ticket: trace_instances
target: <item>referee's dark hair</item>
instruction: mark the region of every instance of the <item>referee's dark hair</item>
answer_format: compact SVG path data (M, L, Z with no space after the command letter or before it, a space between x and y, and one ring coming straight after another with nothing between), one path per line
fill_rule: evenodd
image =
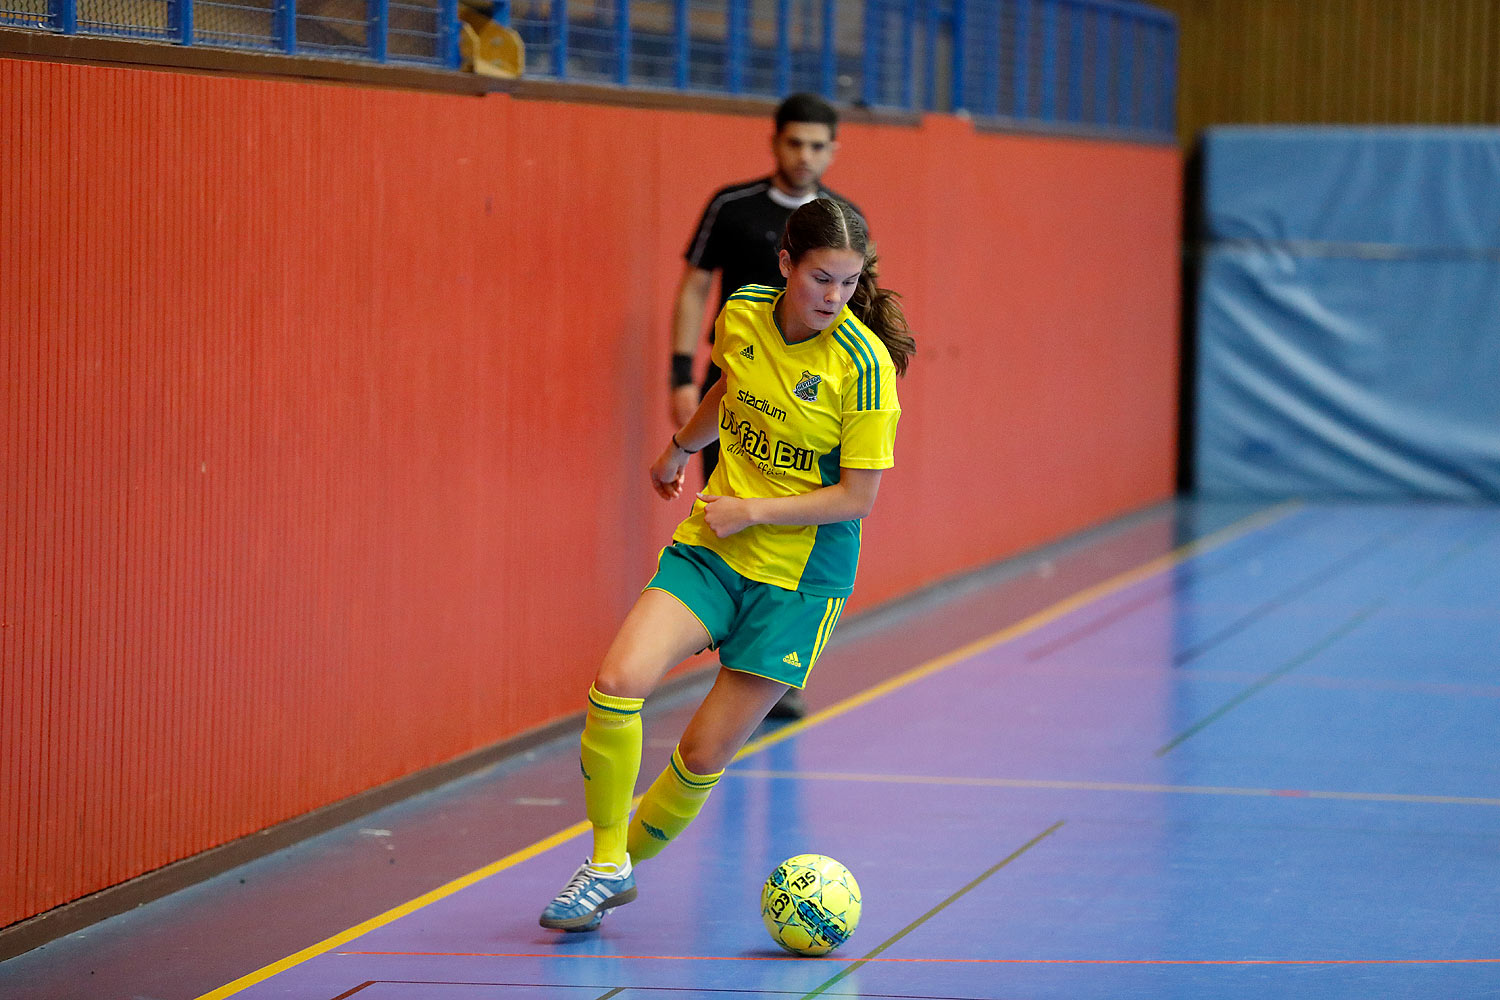
M819 96L809 93L795 93L784 99L778 107L775 114L775 131L779 134L788 123L802 123L823 124L829 126L831 138L836 134L838 118L835 108Z

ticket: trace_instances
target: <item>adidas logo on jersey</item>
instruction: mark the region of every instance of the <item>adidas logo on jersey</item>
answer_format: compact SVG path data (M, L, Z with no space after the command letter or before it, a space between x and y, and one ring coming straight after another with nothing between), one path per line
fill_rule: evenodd
M783 662L800 669L801 665L800 660L796 651L794 651L783 657Z
M754 354L753 345L748 345L739 352L742 356L753 361L755 356Z

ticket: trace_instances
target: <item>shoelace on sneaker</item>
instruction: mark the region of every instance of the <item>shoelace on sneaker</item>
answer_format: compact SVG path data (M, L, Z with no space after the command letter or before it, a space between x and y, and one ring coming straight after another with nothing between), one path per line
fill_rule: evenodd
M615 880L623 877L625 873L618 873L611 875L593 867L586 863L577 870L571 880L558 895L557 899L571 903L577 900L578 896L587 888L591 880L598 879Z
M571 880L557 896L557 900L573 903L586 887L591 878L586 866L577 871Z

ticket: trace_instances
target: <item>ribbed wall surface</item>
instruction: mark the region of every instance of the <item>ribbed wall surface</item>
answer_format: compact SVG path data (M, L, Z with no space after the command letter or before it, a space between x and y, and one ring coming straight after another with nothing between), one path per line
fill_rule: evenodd
M479 682L509 650L541 658L545 645L509 619L530 589L513 573L489 572L474 558L510 531L500 512L530 506L507 472L521 444L503 432L502 415L519 386L502 340L480 324L486 306L468 300L486 240L482 216L441 201L475 204L477 169L458 165L472 130L439 99L6 62L1 79L9 156L0 206L0 289L5 327L5 799L0 866L22 876L0 902L0 923L122 879L479 744L520 713L506 684Z
M1188 140L1208 125L1224 123L1500 123L1500 5L1484 0L1153 0L1152 4L1176 14L1180 27L1179 133Z
M764 169L767 123L754 119L244 80L0 60L0 468L0 926L577 710L596 661L678 515L646 490L644 468L665 439L666 322L683 244L711 187ZM866 604L1166 496L1173 485L1178 156L1170 150L988 135L938 118L917 129L849 127L832 180L872 213L890 284L904 290L924 345L909 380L898 460L869 526L859 602Z

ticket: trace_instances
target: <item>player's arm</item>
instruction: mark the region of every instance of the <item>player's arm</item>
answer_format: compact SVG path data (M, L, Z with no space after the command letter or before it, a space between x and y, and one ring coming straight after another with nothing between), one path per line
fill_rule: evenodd
M728 380L720 378L704 395L696 410L676 433L653 465L650 472L653 487L664 499L673 499L681 493L689 457L717 439L719 405L724 395Z
M698 495L707 503L705 514L708 525L720 537L726 537L754 524L817 525L864 518L872 511L877 496L883 470L841 468L839 483L796 496L769 498L719 497L707 494Z
M700 402L698 386L690 379L683 381L681 374L691 375L691 367L702 333L703 320L712 284L713 272L687 264L684 269L675 301L672 323L673 381L669 410L673 426L682 428L689 420Z

